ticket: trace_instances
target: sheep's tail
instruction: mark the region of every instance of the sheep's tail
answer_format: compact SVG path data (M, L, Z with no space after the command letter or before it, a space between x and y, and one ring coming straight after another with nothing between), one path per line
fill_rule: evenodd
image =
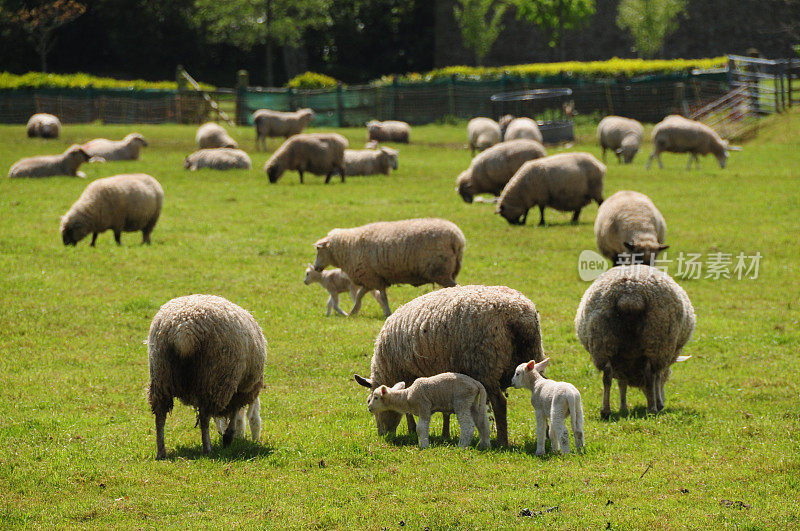
M172 344L175 352L182 358L188 358L193 356L197 351L200 344L200 339L193 326L186 324L177 326L172 336Z
M633 315L641 313L646 309L646 304L642 295L638 293L634 293L624 293L617 299L616 307L619 312L623 314Z

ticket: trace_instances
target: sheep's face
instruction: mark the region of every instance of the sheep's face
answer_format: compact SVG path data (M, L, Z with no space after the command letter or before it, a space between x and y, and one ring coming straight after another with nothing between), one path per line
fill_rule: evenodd
M189 169L191 168L191 164L189 156L186 156L184 162L184 166L183 164L184 169Z
M502 203L500 203L496 211L500 215L507 220L509 224L516 225L524 225L527 217L527 210Z
M534 360L518 365L512 378L511 385L516 388L532 388L535 381L540 378L544 377L545 370L549 363L549 358L546 358L538 363Z
M314 270L321 271L329 265L334 265L333 257L330 248L330 240L326 237L314 243L317 253L313 267Z
M473 203L474 195L471 189L471 185L469 181L469 175L467 171L460 174L457 180L457 186L456 190L461 196L464 201L468 203Z
M81 240L89 234L90 230L84 223L76 220L71 220L64 222L62 219L61 232L63 244L66 246L70 245L74 246Z
M137 133L130 134L131 142L140 144L143 147L147 147L148 145L147 141L145 139L142 135Z
M389 165L393 171L398 169L398 156L399 152L390 148L383 147L379 150L382 151L388 159Z
M306 285L308 285L315 281L320 276L318 272L313 268L315 267L311 264L307 264L307 267L305 272L304 283Z
M269 179L269 182L273 184L277 182L280 178L282 176L283 170L280 164L272 162L266 167L266 172Z
M662 245L656 242L645 242L637 244L633 242L625 242L624 244L629 254L620 258L624 260L623 264L643 264L654 265L659 253L669 248L669 245Z
M638 152L639 147L634 143L627 143L623 140L622 146L616 150L616 154L622 158L624 163L627 164L631 163L633 159Z
M720 154L716 155L717 160L720 166L723 170L726 166L727 160L729 156L729 152L728 152L727 148Z
M85 151L78 145L76 144L71 146L65 152L66 156L79 162L79 163L83 163L87 162L90 158L89 154Z

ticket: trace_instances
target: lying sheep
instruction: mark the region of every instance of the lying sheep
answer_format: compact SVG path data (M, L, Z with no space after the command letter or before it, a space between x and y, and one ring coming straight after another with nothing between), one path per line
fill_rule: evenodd
M366 124L367 130L367 141L409 143L410 135L410 125L406 122L393 120L383 121L372 120Z
M132 160L139 160L141 148L149 145L140 133L131 133L120 141L113 141L103 138L99 138L88 141L81 146L90 158L96 157L101 158L105 161Z
M519 389L526 388L531 391L531 403L534 407L536 420L537 443L536 456L544 455L548 419L550 423L549 435L553 452L570 453L569 433L565 424L566 417L570 415L573 435L577 451L581 452L584 448L583 411L580 393L574 385L566 382L558 382L543 377L544 370L549 365L550 357L537 363L535 359L519 365L512 379L512 386Z
M78 169L80 165L88 161L90 157L79 145L76 144L71 146L60 155L56 155L40 156L20 159L10 168L8 178L33 177L44 177L65 175L85 178L86 174Z
M537 205L540 210L540 225L544 225L544 208L549 207L557 210L573 212L572 222L577 223L581 210L593 199L600 205L603 201L602 192L606 166L589 153L575 152L554 155L527 162L522 165L503 190L499 199L497 210L510 224L525 224L529 209Z
M263 167L268 176L270 183L276 183L286 170L297 170L302 184L304 171L319 175L326 175L325 184L329 183L333 173L338 172L341 177L341 182L345 183L344 152L348 145L347 139L341 135L334 133L319 133L315 134L301 134L295 135L288 139L273 154Z
M656 268L646 265L626 265L612 268L599 276L584 294L576 314L575 329L580 342L589 353L593 363L603 374L604 393L601 417L607 420L610 416L610 391L612 379L618 379L620 398L620 415L627 414L626 392L628 384L642 389L647 399L647 408L652 414L662 410L665 402L664 386L671 372L670 365L689 358L680 355L682 348L690 338L695 325L694 309L685 291L667 274Z
M342 316L347 316L347 313L340 309L338 302L338 295L341 293L349 292L354 302L360 286L353 284L349 277L340 269L336 269L320 271L315 270L313 264L308 264L305 274L304 281L305 286L315 282L318 283L328 291L329 295L327 306L326 316L330 316L332 309ZM378 292L373 290L371 293L376 300L380 301Z
M374 390L382 385L391 386L401 381L409 383L420 377L432 376L444 372L457 372L474 378L484 386L492 406L496 422L498 445L508 446L505 388L510 387L515 368L525 360L540 360L544 359L538 313L533 303L520 292L504 286L463 286L442 289L420 296L401 307L386 321L376 339L369 380L356 374L356 382ZM395 412L385 411L375 415L379 434L394 433L402 416ZM415 431L413 416L406 416L410 433Z
M619 191L605 200L598 210L594 228L598 248L602 254L611 260L614 265L637 263L653 264L659 253L670 246L664 245L666 228L665 219L647 195L632 191Z
M64 245L75 245L88 234L92 233L91 247L95 245L98 234L110 229L114 232L115 242L120 245L121 232L142 231L143 243L150 244L150 235L159 218L163 202L163 189L157 180L146 174L123 174L96 180L89 184L78 199L61 219L60 231Z
M525 117L520 117L512 120L508 123L505 129L501 128L504 131L503 136L504 141L519 139L528 139L543 143L543 137L535 120Z
M203 453L210 454L211 444L208 430L211 417L226 417L228 422L223 437L223 446L229 446L235 434L242 432L241 409L247 405L257 412L260 407L258 396L263 384L266 343L260 326L247 311L222 297L196 294L172 299L161 307L153 319L147 339L150 377L148 400L155 417L157 446L157 459L165 459L164 429L167 412L171 412L175 396L185 404L196 408L201 432ZM255 440L260 434L260 419L257 413L250 415L251 433Z
M500 194L504 187L521 166L528 161L546 156L546 149L538 142L526 139L518 139L497 144L485 150L473 159L468 169L461 173L456 180L456 189L466 203L472 203L475 195L483 193L490 193L496 196Z
M389 286L396 284L408 284L419 286L428 283L436 283L445 287L456 286L455 280L460 270L466 243L462 231L450 221L434 218L424 218L387 222L377 222L353 228L331 230L328 235L314 243L317 253L313 268L320 272L329 265L340 267L359 288L354 305L349 315L354 317L359 312L362 298L367 291L377 290L384 315L388 317L391 313L386 291Z
M193 171L203 168L207 168L217 170L242 169L251 169L251 160L247 153L240 149L224 148L211 148L196 151L185 158L184 164L184 168Z
M398 166L398 151L387 147L381 147L376 150L372 149L354 150L347 149L344 153L344 166L346 175L367 175L384 174L389 177L392 170L397 170Z
M623 162L627 164L631 163L640 148L644 132L643 126L637 120L616 116L607 116L600 121L597 128L597 133L598 141L602 150L603 162L606 162L606 151L610 148L616 155L619 163Z
M700 166L698 155L706 155L710 153L716 157L721 168L725 168L730 151L740 151L741 147L732 147L724 140L710 127L700 122L688 119L678 115L670 115L655 126L652 132L654 149L648 160L646 167L649 169L654 158L658 160L659 168L663 168L661 157L661 152L684 153L691 153L686 170L691 168L692 161L696 161L696 167Z
M254 126L256 131L256 149L260 146L262 151L266 151L266 137L283 137L288 138L294 135L299 134L313 121L315 114L313 110L308 108L304 108L293 112L284 112L267 109L258 109L253 115Z
M38 113L31 116L28 121L26 127L26 132L28 137L40 137L46 139L58 138L61 130L61 122L57 117L51 114L43 113Z
M493 119L482 117L470 119L467 127L469 146L473 155L476 149L479 151L483 151L501 141L501 135L500 126Z
M383 385L372 391L368 399L368 410L375 415L386 412L403 414L420 417L416 427L419 447L423 449L429 447L429 427L432 414L438 411L447 415L455 413L461 430L458 447L469 448L476 426L480 437L479 449L487 449L490 445L490 426L486 408L487 394L483 385L466 375L451 372L447 372L430 377L417 378L407 389L404 382L399 382L390 388Z
M213 122L206 122L199 127L196 134L196 143L200 149L211 148L238 148L238 144L227 132L223 127Z

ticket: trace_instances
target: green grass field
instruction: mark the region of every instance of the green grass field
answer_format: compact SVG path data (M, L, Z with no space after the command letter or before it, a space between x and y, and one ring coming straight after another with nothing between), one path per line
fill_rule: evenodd
M0 165L5 171L18 157L62 151L67 145L100 136L118 138L135 129L151 141L141 161L84 165L90 179L139 170L154 175L165 189L165 205L150 246L140 246L141 234L124 234L119 248L108 231L92 249L84 239L76 248L62 246L58 222L88 182L72 178L0 180L0 505L0 526L61 527L484 528L543 526L562 528L800 528L800 243L800 155L800 114L772 118L723 171L710 156L699 171L685 172L687 156L664 155L665 169L645 171L648 143L629 167L609 161L604 194L630 188L650 195L667 220L668 259L683 253L762 255L758 279L678 279L693 301L698 325L684 352L693 359L674 367L663 414L646 416L644 395L630 391L631 416L600 421L601 378L575 337L572 319L587 284L577 277L579 251L594 248L595 204L584 209L579 225L569 224L570 214L548 211L548 225L511 227L486 204L464 204L454 191L454 177L469 164L464 125L414 127L411 145L400 145L400 169L391 177L351 177L345 185L309 176L301 187L294 171L272 186L261 170L268 154L253 152L253 133L244 127L233 132L253 157L253 171L186 173L182 158L193 149L194 127L67 125L59 141L27 140L23 126L0 126ZM584 397L587 449L585 455L535 457L535 422L528 392L509 390L509 449L458 450L456 438L433 437L430 450L420 451L403 424L394 440L379 438L366 407L366 391L355 384L351 375L368 373L374 338L384 321L379 306L368 297L358 318L324 317L326 292L302 283L305 264L314 258L313 242L333 228L421 216L442 216L458 224L468 238L460 284L504 284L526 293L540 311L545 350L553 360L547 376L575 383ZM261 325L269 344L262 404L262 441L237 441L225 450L214 432L212 457L203 457L194 411L178 404L166 424L167 461L155 461L155 425L144 396L149 375L145 340L152 316L166 300L191 293L217 293L248 309ZM401 286L388 290L393 309L434 288ZM599 155L592 124L583 124L576 147ZM362 129L343 129L353 146L364 145ZM432 430L438 435L442 417L435 417Z

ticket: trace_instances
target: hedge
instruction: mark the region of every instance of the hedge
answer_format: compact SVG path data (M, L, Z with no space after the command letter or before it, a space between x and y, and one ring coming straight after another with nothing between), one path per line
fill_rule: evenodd
M139 90L146 89L177 90L177 84L173 81L161 81L155 82L140 80L122 80L110 78L98 77L83 73L67 74L58 74L34 72L18 75L7 72L0 72L0 89L52 88L72 88L81 89L86 88L109 89L134 89ZM201 83L200 85L203 90L215 90L213 86Z

